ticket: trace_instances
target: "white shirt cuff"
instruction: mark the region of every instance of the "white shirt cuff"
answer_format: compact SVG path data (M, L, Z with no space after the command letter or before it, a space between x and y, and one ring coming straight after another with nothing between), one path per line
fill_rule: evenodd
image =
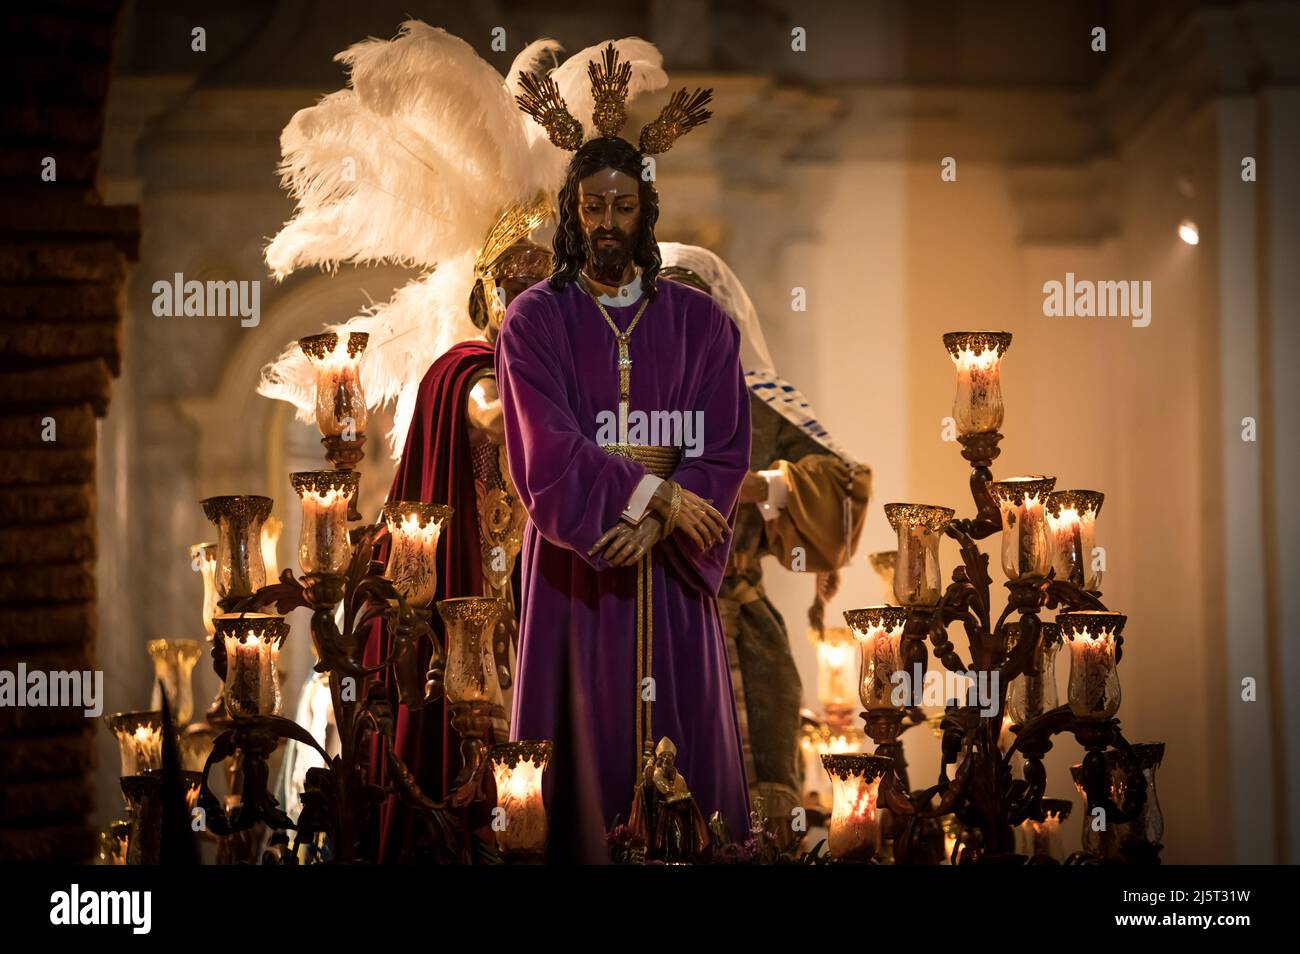
M663 482L662 478L647 473L637 485L621 515L621 520L637 525L644 516L648 503Z
M786 505L788 498L788 485L780 469L769 470L759 471L757 475L767 480L768 492L766 500L757 502L764 520L775 520Z

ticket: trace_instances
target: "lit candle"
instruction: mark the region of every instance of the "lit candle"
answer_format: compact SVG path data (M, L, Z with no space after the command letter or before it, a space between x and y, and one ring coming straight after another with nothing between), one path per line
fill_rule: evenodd
M436 553L441 530L452 514L452 508L445 505L401 501L384 504L382 514L392 540L385 575L408 603L414 606L427 606L433 599L437 584Z
M115 713L106 716L106 723L118 742L120 759L120 775L125 778L142 775L147 771L161 768L162 758L162 713L158 711L132 711Z
M1098 592L1100 588L1101 572L1093 567L1093 554L1095 539L1095 523L1104 499L1103 493L1087 490L1066 490L1049 493L1046 505L1048 519L1054 542L1053 564L1057 578L1071 582L1090 592Z
M204 629L210 639L215 631L211 620L219 612L218 603L219 598L216 586L216 557L217 545L213 543L201 543L190 546L191 565L200 573L204 591L202 609Z
M517 741L495 745L490 749L489 755L496 786L496 806L500 810L501 825L494 825L498 848L504 856L536 856L544 852L547 843L548 825L543 797L542 780L554 747L550 741Z
M302 518L299 542L299 563L305 574L341 574L346 570L351 556L351 544L347 528L349 503L357 492L359 484L358 471L335 471L294 472L290 477L293 488L302 500Z
M299 339L299 344L316 371L316 422L322 436L327 438L344 436L364 434L367 421L366 401L360 383L359 369L361 357L368 341L368 333L353 332L344 337L332 332Z
M831 779L833 803L827 842L830 858L836 862L861 863L870 861L879 849L881 832L877 802L880 782L885 773L892 770L892 759L881 756L857 754L823 755L823 766Z
M893 580L895 597L902 606L929 606L937 603L941 595L942 582L938 554L938 545L943 533L955 514L952 508L916 504L892 503L885 505L885 514L898 537L898 555Z
M248 613L244 614L224 614L216 618L217 637L224 640L227 657L227 673L223 690L223 697L228 713L236 717L278 714L280 703L280 691L278 671L278 657L281 645L290 628L282 617L263 614Z
M1002 565L1008 580L1014 581L1032 577L1045 577L1051 567L1053 549L1050 530L1046 517L1046 499L1056 483L1053 477L1034 476L1030 477L1015 477L989 483L989 487L1000 508L1003 522L1002 543Z
M1126 622L1125 615L1104 611L1081 611L1057 615L1057 621L1062 635L1069 643L1071 651L1071 666L1068 686L1069 706L1074 715L1081 719L1110 719L1119 709L1121 696L1117 665L1117 642Z
M837 724L845 722L851 718L854 698L853 683L856 660L853 633L845 627L826 627L820 631L811 628L808 635L817 647L818 661L818 697L828 721Z
M1046 856L1058 862L1064 862L1065 856L1061 831L1061 825L1070 815L1072 804L1068 799L1042 798L1040 802L1043 819L1026 818L1017 831L1018 850L1023 854L1030 856Z
M861 653L859 698L866 711L902 708L901 701L895 701L895 675L902 670L901 641L909 613L905 607L882 605L846 611L843 616L858 640Z
M950 332L942 337L957 370L957 389L953 407L953 415L960 435L997 432L1003 421L1004 408L1000 386L1000 362L1009 347L1012 337L1009 332Z
M218 532L215 573L215 580L218 596L222 598L248 597L267 583L261 545L261 525L270 514L272 499L264 496L241 495L206 498L202 503L206 517L217 526Z
M897 550L890 550L873 553L869 555L870 565L877 574L881 582L883 591L883 598L886 604L894 595L894 577L898 554Z
M1025 671L1015 678L1008 687L1007 706L1008 714L1014 723L1021 725L1057 707L1059 703L1055 675L1055 660L1062 641L1057 623L1042 622L1040 641ZM1019 640L1020 626L1019 622L1008 624L1008 650L1014 647Z

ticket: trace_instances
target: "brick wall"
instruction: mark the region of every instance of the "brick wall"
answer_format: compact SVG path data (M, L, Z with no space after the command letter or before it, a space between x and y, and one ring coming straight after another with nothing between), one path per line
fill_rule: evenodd
M137 258L139 219L136 207L104 207L95 181L121 0L58 0L0 14L11 55L0 99L0 377L0 670L15 671L20 660L33 670L95 669L95 466L97 419L106 412L113 378L120 373L127 264ZM0 859L87 860L93 853L93 733L106 730L76 708L0 708ZM41 180L44 157L55 159L56 181Z

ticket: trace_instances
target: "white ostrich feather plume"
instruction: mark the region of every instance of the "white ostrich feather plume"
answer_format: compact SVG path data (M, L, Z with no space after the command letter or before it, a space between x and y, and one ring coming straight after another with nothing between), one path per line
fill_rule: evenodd
M370 408L396 403L395 425L388 438L393 457L400 456L421 379L434 360L454 344L479 334L466 314L474 260L493 224L506 206L558 191L569 159L514 102L520 72L551 72L572 112L591 135L592 100L586 67L606 44L589 47L555 68L561 45L550 39L537 40L521 50L505 79L458 37L417 20L408 20L393 40L366 39L336 56L349 70L349 86L296 113L281 134L281 184L298 204L295 213L264 250L267 264L277 280L302 267L386 262L428 271L396 292L391 300L327 330L371 334L361 365L361 380ZM295 342L264 370L258 393L292 403L305 424L314 421L314 373ZM613 40L622 57L633 64L629 97L667 85L659 51L644 39Z

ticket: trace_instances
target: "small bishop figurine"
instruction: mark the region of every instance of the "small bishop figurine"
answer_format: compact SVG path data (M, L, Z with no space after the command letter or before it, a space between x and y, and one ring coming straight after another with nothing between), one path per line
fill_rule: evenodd
M628 826L641 837L646 846L646 859L671 863L690 863L702 858L710 842L709 827L688 788L686 779L677 769L675 763L677 748L666 735L659 742L652 757L648 752L635 794Z

